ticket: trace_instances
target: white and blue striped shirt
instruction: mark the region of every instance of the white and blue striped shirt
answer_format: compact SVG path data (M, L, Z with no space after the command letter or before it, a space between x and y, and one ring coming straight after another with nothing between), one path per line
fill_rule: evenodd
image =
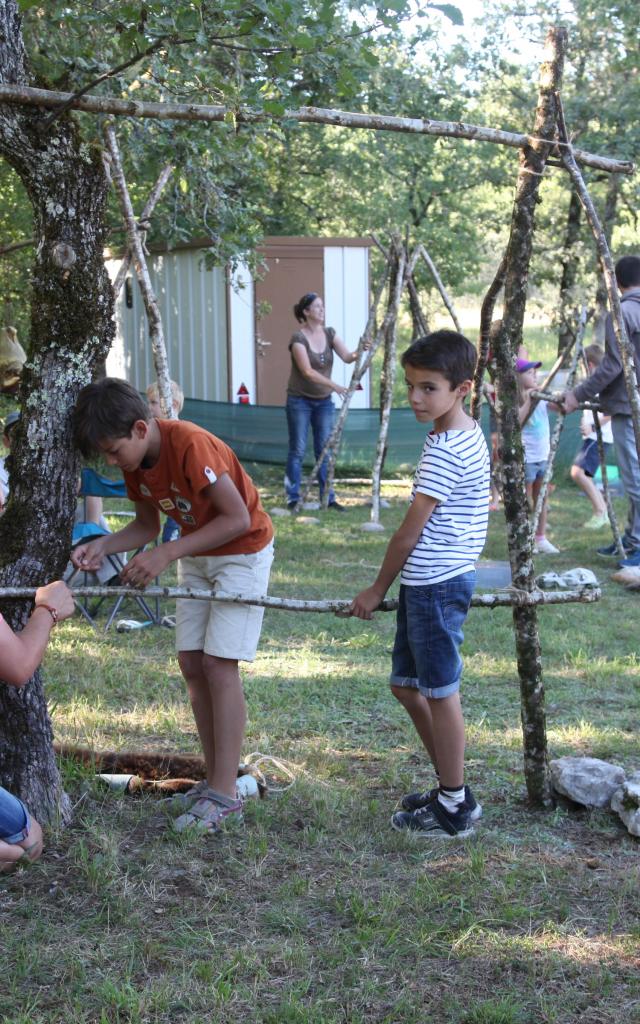
M477 424L472 430L452 430L428 434L414 478L411 501L417 492L436 498L438 503L424 528L417 544L405 563L401 575L401 583L416 586L440 582L472 570L484 546L488 522L489 486L489 455L482 431Z

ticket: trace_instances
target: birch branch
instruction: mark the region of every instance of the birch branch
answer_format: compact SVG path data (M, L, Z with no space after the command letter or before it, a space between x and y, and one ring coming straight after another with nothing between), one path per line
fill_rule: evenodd
M552 477L555 459L560 439L566 418L566 414L561 406L556 418L550 442L550 449L542 481L533 512L531 528L532 535L535 537L548 489L549 483ZM567 378L567 389L571 390L574 386L578 365L578 361L583 350L582 345L588 319L587 307L583 305L579 316L577 328L572 343L576 346Z
M104 135L107 148L111 156L111 173L119 196L121 208L126 226L138 282L142 295L147 317L157 379L160 404L163 414L168 418L177 418L173 405L166 349L160 312L151 282L139 232L136 222L124 173L118 145L113 126L107 123L104 128Z
M143 597L149 599L189 599L231 604L244 604L268 609L310 613L344 613L352 604L352 599L306 600L266 596L252 596L229 592L175 587L151 586L143 590L124 587L97 586L72 588L74 596L92 598L119 597ZM593 587L580 587L571 590L547 591L536 588L530 591L509 588L493 593L474 593L471 603L473 607L490 608L516 606L549 605L572 603L594 603L601 598L601 589ZM0 587L0 600L35 598L36 588L19 587ZM387 599L380 604L377 611L397 611L398 599Z
M146 223L150 218L164 188L174 169L173 164L167 164L161 172L155 184L138 221L137 227L140 232L146 232ZM133 256L131 248L128 248L123 258L112 287L114 299L117 299L132 262Z
M89 113L192 122L259 123L267 121L278 122L291 120L303 123L325 124L354 129L364 129L463 139L506 146L512 148L535 147L547 141L534 134L516 133L468 123L351 112L331 108L303 107L275 115L248 109L238 109L217 105L153 102L102 97L84 96L74 100L72 93L13 85L0 84L0 103L41 107L51 109L71 101L70 108ZM579 164L612 173L632 174L635 168L631 161L620 161L575 148L574 155ZM564 143L557 144L561 150Z
M397 259L390 283L388 307L382 330L385 346L385 352L381 380L382 388L380 429L372 473L372 501L370 521L379 525L380 513L380 490L382 469L386 447L396 371L396 338L398 309L405 279L406 253L403 245L399 241L395 244Z
M434 279L435 284L452 319L457 333L462 333L461 327L457 317L451 300L434 263L424 245L419 245L419 251L420 255L427 266Z
M557 405L562 406L564 392L560 391L552 392L536 389L529 392L535 399L552 403ZM586 410L596 412L601 409L599 403L586 401L576 406L580 410Z
M637 451L640 459L640 401L635 363L635 352L628 335L623 315L616 281L613 261L607 240L594 205L576 161L576 156L570 144L560 95L557 93L557 115L560 137L566 148L561 149L561 158L573 182L594 238L601 264L603 276L605 280L615 335L620 353L625 384L629 401Z
M474 375L471 394L470 410L471 414L476 420L480 420L482 400L482 385L485 371L488 364L490 349L494 308L499 294L503 287L507 268L507 250L505 250L493 280L483 300L481 308L478 353L478 358Z
M367 323L358 344L358 356L350 382L337 418L330 435L311 472L308 477L302 494L296 507L296 511L306 500L325 458L330 454L325 491L328 499L334 477L336 460L339 449L351 399L359 383L370 367L381 340L381 334L377 334L369 350L364 349L365 343L371 339L375 326L378 306L390 272L390 260L387 254L387 261L375 291L369 311Z

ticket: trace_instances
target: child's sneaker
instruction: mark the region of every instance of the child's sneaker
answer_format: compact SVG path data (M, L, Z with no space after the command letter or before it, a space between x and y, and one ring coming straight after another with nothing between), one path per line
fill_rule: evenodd
M600 514L596 513L593 514L590 519L583 524L583 529L596 530L609 525L608 513L605 512Z
M534 549L536 553L543 554L559 554L559 549L552 544L546 537L540 537L535 539Z
M401 811L395 812L392 816L391 821L392 827L398 831L408 831L417 836L444 839L460 838L464 839L473 835L475 831L469 809L463 803L455 813L448 812L437 799L413 812Z
M438 786L427 791L411 793L404 796L401 801L401 808L405 811L413 812L426 806L437 798L438 794ZM481 818L482 814L482 807L476 799L470 787L466 783L464 787L465 795L464 804L469 811L471 821L475 821Z

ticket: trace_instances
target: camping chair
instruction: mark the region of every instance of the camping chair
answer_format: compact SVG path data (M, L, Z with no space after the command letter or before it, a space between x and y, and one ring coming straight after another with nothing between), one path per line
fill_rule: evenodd
M86 521L87 511L87 497L110 498L127 498L124 480L113 480L99 474L91 468L82 469L79 495L83 500L83 521L75 524L72 536L72 547L110 533L106 526L98 523ZM159 599L155 599L150 604L142 594L125 596L119 594L109 612L104 630L108 630L124 602L128 600L134 601L145 616L148 624L158 624L160 620ZM97 628L95 617L103 604L109 598L100 598L90 609L87 599L76 602L81 613L91 625ZM110 554L105 556L108 567L112 569L111 577L118 577L126 562L122 554ZM78 586L78 576L82 579L82 585L89 585L89 578L94 574L75 568L66 580L72 589L75 581ZM152 610L151 604L155 604L155 611Z

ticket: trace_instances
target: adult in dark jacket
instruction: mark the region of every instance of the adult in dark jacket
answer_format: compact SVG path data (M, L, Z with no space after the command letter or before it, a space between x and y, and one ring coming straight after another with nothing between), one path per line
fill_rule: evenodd
M612 316L609 312L605 327L605 354L600 365L595 372L573 390L564 394L564 406L567 413L574 411L580 403L598 398L602 411L611 417L612 432L619 472L629 501L629 518L622 538L627 556L620 564L624 566L640 566L640 468L631 413L631 407L627 393L620 353L614 330ZM624 256L615 264L616 279L621 296L621 308L628 335L634 350L636 377L640 382L640 256ZM597 550L599 554L613 556L617 554L617 547L613 544Z

